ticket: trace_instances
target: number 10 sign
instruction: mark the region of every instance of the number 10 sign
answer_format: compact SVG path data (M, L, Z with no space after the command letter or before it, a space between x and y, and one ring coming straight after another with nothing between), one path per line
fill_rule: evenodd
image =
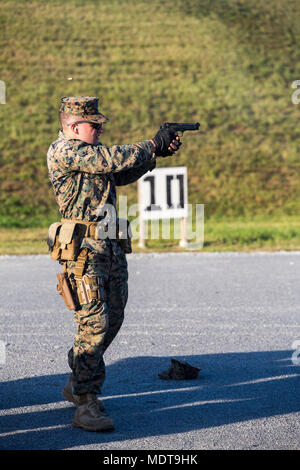
M187 193L187 168L183 166L178 167L168 167L156 169L146 174L138 180L139 207L140 227L140 239L139 246L144 248L144 221L149 220L170 219L181 218L181 239L180 246L186 246L186 220L188 216Z
M149 172L139 179L139 202L140 214L143 220L180 218L188 216L187 211L187 171L186 167L174 167L160 168Z

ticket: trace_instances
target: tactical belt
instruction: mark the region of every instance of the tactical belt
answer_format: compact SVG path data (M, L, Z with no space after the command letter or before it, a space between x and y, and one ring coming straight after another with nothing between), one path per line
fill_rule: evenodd
M83 233L83 237L87 237L92 238L96 240L97 230L96 232L97 227L101 221L95 222L86 221L74 219L61 219L61 223L68 222L72 222L76 223L76 227ZM106 231L109 229L105 226L104 231Z

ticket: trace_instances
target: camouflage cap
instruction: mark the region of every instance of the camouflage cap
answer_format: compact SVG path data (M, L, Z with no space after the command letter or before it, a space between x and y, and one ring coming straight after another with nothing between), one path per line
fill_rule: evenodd
M98 105L99 97L85 97L81 96L79 97L65 97L61 98L61 105L59 111L65 113L79 116L84 119L91 122L100 123L104 123L109 121L109 119L98 111Z

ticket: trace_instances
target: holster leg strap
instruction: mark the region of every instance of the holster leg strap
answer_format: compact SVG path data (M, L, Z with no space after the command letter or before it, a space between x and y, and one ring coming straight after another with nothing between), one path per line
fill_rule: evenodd
M84 272L87 259L88 253L87 249L82 249L76 260L74 270L75 278L82 278Z

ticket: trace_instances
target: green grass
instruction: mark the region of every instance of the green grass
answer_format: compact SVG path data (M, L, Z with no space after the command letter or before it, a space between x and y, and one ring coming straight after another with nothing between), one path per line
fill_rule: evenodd
M1 1L0 34L0 79L5 81L7 90L6 105L0 105L1 132L0 147L0 226L39 227L57 218L57 209L46 168L46 152L51 142L56 138L58 127L57 115L60 97L68 95L94 95L102 97L101 110L111 118L103 138L104 144L127 143L152 137L163 121L201 121L201 132L186 134L179 154L173 159L159 159L159 166L187 165L189 181L189 203L205 203L207 220L264 217L287 217L299 215L300 176L299 153L299 107L291 103L292 82L300 77L300 2L287 0L171 0L135 1L109 0L79 2L81 1ZM250 242L237 227L224 234L226 244L235 243L236 236L248 246L257 241L254 231ZM120 194L127 194L130 204L136 201L137 196L136 184L120 189ZM273 242L267 231L257 235L275 246L279 237L289 237L278 229Z
M223 220L218 222L209 220L205 222L204 231L204 244L203 249L197 250L202 252L221 251L263 251L296 250L300 250L300 221L296 218L290 218L283 220L275 220L265 221L261 219L244 221L240 220L233 222ZM46 243L47 233L47 228L15 228L11 229L3 228L0 229L0 255L14 255L47 254L48 250ZM138 240L134 240L133 245L133 252L159 252L168 251L183 252L186 250L179 247L179 239L160 239L156 240L147 239L145 249L138 248Z

